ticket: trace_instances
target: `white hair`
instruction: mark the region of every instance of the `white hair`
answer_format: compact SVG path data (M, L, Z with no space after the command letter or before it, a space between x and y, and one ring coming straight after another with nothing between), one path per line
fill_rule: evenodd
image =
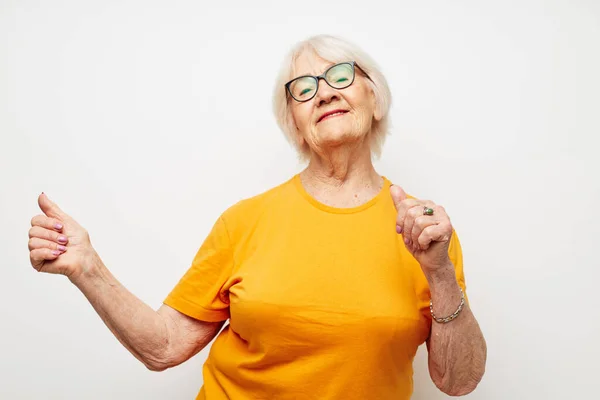
M374 92L376 104L375 114L380 116L379 122L373 118L371 130L367 136L372 154L379 158L389 127L389 109L391 105L391 93L385 78L372 58L355 45L341 38L329 35L317 35L297 43L284 59L275 86L273 100L273 110L278 124L289 142L297 149L300 159L304 161L310 158L310 150L305 142L301 146L297 140L297 128L293 119L290 104L290 98L287 94L284 85L296 76L295 63L299 56L306 51L311 51L319 57L329 62L334 63L349 61L354 61L369 77L368 83Z

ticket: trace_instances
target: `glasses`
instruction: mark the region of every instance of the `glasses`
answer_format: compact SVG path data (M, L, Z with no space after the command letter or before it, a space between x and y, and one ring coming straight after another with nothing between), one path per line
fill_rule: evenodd
M317 76L307 75L301 76L294 79L285 84L285 88L295 101L304 102L311 100L317 93L319 85L319 80L322 79L331 87L335 89L343 89L348 87L354 82L355 76L355 61L338 63L330 67L321 75Z

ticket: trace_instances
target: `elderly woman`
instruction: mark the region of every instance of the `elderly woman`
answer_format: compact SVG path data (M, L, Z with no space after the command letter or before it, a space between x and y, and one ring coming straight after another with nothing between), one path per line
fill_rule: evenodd
M428 343L430 376L439 389L450 395L464 395L475 389L484 372L486 349L484 338L466 300L461 247L444 208L431 201L414 199L375 170L371 158L379 154L387 131L390 94L386 81L374 62L354 45L330 36L315 36L296 45L284 62L275 90L274 105L277 122L309 166L287 181L259 195L237 203L222 213L199 249L189 269L156 312L116 281L95 251L85 229L42 194L38 199L43 215L33 217L29 243L31 264L40 272L65 274L84 294L121 343L150 370L159 371L179 365L195 355L216 337L203 370L204 383L196 399L344 399L409 399L413 390L413 360L419 344Z

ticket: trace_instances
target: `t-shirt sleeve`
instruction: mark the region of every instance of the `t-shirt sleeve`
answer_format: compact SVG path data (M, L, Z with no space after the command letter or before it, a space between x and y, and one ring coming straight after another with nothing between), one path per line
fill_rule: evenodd
M182 313L202 321L213 322L226 321L229 317L229 302L226 284L233 271L233 253L230 238L222 215L216 222L195 256L190 267L163 302Z

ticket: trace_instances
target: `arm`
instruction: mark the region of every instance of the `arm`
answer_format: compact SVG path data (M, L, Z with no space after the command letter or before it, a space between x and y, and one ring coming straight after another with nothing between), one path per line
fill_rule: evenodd
M114 278L91 245L89 235L86 230L42 193L38 198L38 204L45 215L38 215L32 218L28 245L30 252L30 261L33 268L39 272L65 275L80 289L108 327L122 344L149 369L159 371L182 363L197 353L211 341L221 328L222 322L203 322L189 317L165 305L156 312L132 294Z
M224 322L205 322L189 317L166 305L162 305L159 310L155 311L140 300L119 283L94 252L84 272L72 281L84 294L106 325L121 343L150 370L159 371L181 364L202 350L216 336Z
M477 322L467 303L466 303L461 312L456 319L444 324L433 321L430 336L427 341L427 346L429 353L428 363L431 378L438 388L447 394L453 396L459 396L467 394L473 391L481 380L485 370L487 348L484 338ZM440 269L427 277L430 287L434 315L438 317L445 317L455 312L460 302L461 297L459 285L456 280L454 267L451 263L446 267Z
M462 267L462 256L459 243L445 209L431 201L409 198L401 187L393 185L390 189L393 200L397 210L396 231L402 234L406 247L420 265L429 286L434 314L438 317L446 317L456 312L461 300L460 287L457 281L455 267L450 256L450 243L454 242L454 259L458 261L456 267ZM441 391L453 396L459 396L472 392L481 380L485 370L486 354L486 344L479 326L468 305L466 303L458 317L447 323L439 323L432 319L432 327L427 344L429 352L429 369L432 380Z

